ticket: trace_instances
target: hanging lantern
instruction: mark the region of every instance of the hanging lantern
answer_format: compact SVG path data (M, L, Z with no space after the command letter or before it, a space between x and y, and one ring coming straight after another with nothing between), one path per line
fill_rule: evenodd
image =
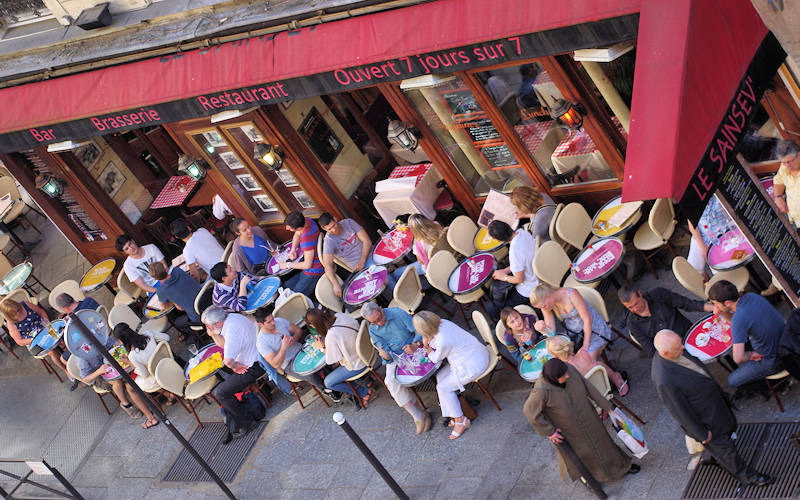
M254 150L254 159L261 162L276 171L281 169L284 159L284 154L278 146L274 146L270 144L257 143Z
M59 198L63 193L65 182L49 174L38 174L35 179L35 184L36 188L44 192L52 198Z
M198 181L205 177L206 173L206 168L202 166L200 162L187 154L179 156L178 165L178 172L182 173L189 176L196 181Z
M392 142L398 145L405 150L414 151L418 145L418 140L412 129L408 128L407 125L399 120L393 120L389 122L387 132L387 139Z
M554 100L555 104L550 110L550 114L553 119L572 129L578 129L582 126L583 120L583 115L580 109L580 105L563 99L555 98Z

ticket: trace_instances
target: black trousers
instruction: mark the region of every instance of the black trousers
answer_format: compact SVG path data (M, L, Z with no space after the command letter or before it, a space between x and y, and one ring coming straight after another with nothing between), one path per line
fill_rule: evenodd
M265 373L257 361L243 374L234 373L221 383L214 390L214 394L221 404L226 414L234 421L236 429L245 429L254 423L253 419L247 412L243 404L236 398L235 394L240 392L250 385Z
M782 368L789 372L795 379L800 380L800 355L789 353L779 358Z
M712 435L712 440L705 445L708 452L715 458L719 465L726 469L732 475L740 481L746 483L758 478L759 473L750 467L738 454L730 434Z

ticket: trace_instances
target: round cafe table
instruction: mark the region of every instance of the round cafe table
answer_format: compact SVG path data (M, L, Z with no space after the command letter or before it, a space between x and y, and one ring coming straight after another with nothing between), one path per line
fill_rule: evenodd
M733 270L749 263L755 257L755 251L745 237L739 228L733 228L722 235L717 242L713 242L709 245L707 253L707 262L712 269L719 271Z
M163 303L158 300L157 294L153 293L143 307L143 316L149 320L161 318L166 315L174 309L174 304L170 303L168 307L164 308Z
M638 222L642 215L641 206L641 202L621 203L621 195L609 201L598 210L592 221L592 233L597 236L602 237L606 237L615 236L625 232L630 229ZM617 224L610 222L620 209L630 210L636 204L636 210L622 222Z
M189 371L203 361L210 357L215 353L220 353L220 355L224 356L222 348L213 343L211 343L198 350L197 354L189 359L185 367L184 373L186 380L190 380ZM209 373L200 379L192 383L199 382L208 379L219 371L222 367Z
M546 338L536 343L530 351L532 359L529 361L522 357L518 368L520 376L525 380L534 383L541 373L544 363L553 358L553 356L546 350Z
M270 256L265 265L266 274L277 276L282 276L293 271L291 268L281 269L279 264L281 261L286 262L290 260L288 257L291 247L292 242L288 241L280 245L273 255ZM300 262L303 258L302 251L300 256L291 262Z
M33 356L40 357L46 355L58 345L63 337L65 328L65 320L62 319L52 320L51 324L57 333L57 338L52 337L47 330L42 330L33 338L32 343L28 345L28 350L32 352L32 349L37 347L41 349Z
M66 324L64 336L66 344L72 354L84 359L92 359L101 355L88 340L84 336L79 327L70 319ZM73 313L89 330L101 343L105 343L109 335L109 328L103 315L93 310L86 309L77 311Z
M117 263L112 257L101 261L96 264L89 269L80 280L79 285L81 289L84 293L92 293L108 283L112 276ZM112 293L115 293L110 286Z
M488 229L484 227L480 227L474 237L474 246L478 252L490 252L495 250L506 243L493 238L488 233Z
M766 191L769 196L774 200L774 184L773 180L775 175L769 175L759 179L762 185Z
M384 266L392 264L400 260L406 256L412 248L413 236L410 230L405 226L394 226L392 230L384 234L374 245L372 251L372 259L374 264Z
M398 356L406 362L405 366L401 367L399 362L395 362L390 365L399 384L404 387L413 387L419 385L432 376L437 372L443 362L434 363L428 358L428 354L420 344L414 354L410 355L404 352ZM413 360L416 356L417 361Z
M477 253L465 259L455 267L448 280L448 286L454 294L467 294L481 287L492 275L497 265L494 257L491 253L486 252L482 253Z
M593 283L601 280L613 273L621 263L625 253L624 244L621 239L614 237L607 237L593 242L580 252L571 265L571 271L574 279L582 283Z
M305 376L315 373L323 368L326 364L325 357L325 353L316 349L311 348L311 344L313 336L308 336L301 351L298 352L293 361L293 369L298 375Z
M0 295L6 295L17 289L25 284L25 282L32 272L33 266L30 262L23 262L10 270L0 281Z
M259 308L271 303L276 299L278 290L281 284L280 278L273 276L269 276L259 281L247 294L247 299L246 312L252 312Z
M720 317L713 314L709 314L698 321L690 328L684 339L684 344L687 352L697 358L704 363L708 363L728 353L732 347L732 335L729 323Z
M379 295L384 289L388 280L388 269L382 266L374 265L366 269L352 275L345 284L343 288L343 299L345 303L351 306L357 306L371 300Z

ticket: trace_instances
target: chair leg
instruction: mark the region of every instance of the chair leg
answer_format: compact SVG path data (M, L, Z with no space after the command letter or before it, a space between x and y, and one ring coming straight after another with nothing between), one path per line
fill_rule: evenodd
M22 218L28 226L32 227L37 233L41 235L41 231L33 224L31 222L28 218L26 214L22 213L23 214L20 214Z
M11 354L17 359L19 360L20 359L18 355L13 351L12 347L8 344L0 336L0 344Z
M262 397L268 408L272 408L268 398L267 397L261 389L257 383L252 384L249 389L255 392Z
M638 415L631 410L614 395L611 399L615 405L621 408L630 415L641 424L644 425L646 424L646 421L642 420Z
M191 414L192 412L183 400L185 399L178 395L176 395L176 398L180 403L187 413Z
M158 399L152 395L154 394L149 393L147 394L152 403L157 407L162 414L166 415L166 413L161 406L157 400Z
M665 242L665 245L670 252L672 254L673 258L678 256L677 254L669 242Z
M380 382L380 383L388 393L388 386L386 386L384 379L379 376L374 370L370 370L370 373L376 380Z
M200 429L204 427L197 414L194 408L193 404L191 400L186 400L191 411L194 417L197 422Z
M291 386L291 389L297 401L301 407L301 409L305 409L305 407L297 391L297 386L298 388L299 384L292 382L290 382Z
M100 394L96 392L95 393L98 397L103 407L109 416L111 413L106 404L101 394Z
M645 261L646 264L656 279L658 279L658 275L652 263L647 255L644 251L640 250L639 251L640 255L642 256Z
M771 394L775 399L778 406L780 412L782 413L784 412L784 408L778 394L777 393L774 388L773 384L768 379L764 379L765 382Z
M435 306L445 314L449 316L450 316L450 312L446 310L446 309L443 304L442 304L437 300L436 300L432 294L431 295L427 295L428 300L429 298L430 304Z
M498 411L502 411L495 399L488 390L480 381L476 381L477 384L484 394L486 394L490 399Z
M624 335L616 328L612 325L608 324L613 332L620 338L624 340L629 343L640 351L642 351L643 350L641 346L628 337Z
M360 405L362 410L366 409L366 407L363 400L358 394L357 390L356 389L350 381L346 382L346 383L351 390L355 398L356 398Z
M218 400L217 400L213 394L214 393L208 393L207 396L211 398L214 402L216 405L221 407L221 405Z
M415 397L417 401L422 408L426 410L427 409L420 397L417 391L412 387L410 389L412 393Z
M44 358L40 358L40 360L44 366L46 370L47 373L49 374L53 373L51 368L49 364Z

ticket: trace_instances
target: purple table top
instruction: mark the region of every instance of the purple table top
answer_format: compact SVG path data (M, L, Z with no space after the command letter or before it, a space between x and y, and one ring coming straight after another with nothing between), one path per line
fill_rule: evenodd
M771 198L774 199L774 184L773 180L774 176L771 175L766 177L760 178L760 182Z
M353 276L349 281L343 294L344 302L350 305L356 306L368 301L380 294L383 290L387 281L388 275L388 271L385 267L373 265Z
M711 268L715 270L728 270L735 269L750 262L755 254L754 250L741 231L737 228L727 231L717 242L714 242L709 246L707 256L708 263Z
M575 279L580 282L587 283L597 282L612 273L621 262L624 255L624 243L619 238L613 237L608 237L596 241L588 245L585 249L581 251L573 262L571 267L571 271Z
M286 274L293 270L288 268L284 270L280 269L279 261L289 261L288 256L291 246L291 240L280 245L275 253L270 257L266 263L265 268L268 274L279 276ZM302 251L301 254L298 258L291 262L300 262L303 258Z
M469 257L463 261L454 269L449 278L448 285L451 291L456 294L462 294L471 292L478 288L489 279L496 268L496 262L494 256L490 253L478 253Z

